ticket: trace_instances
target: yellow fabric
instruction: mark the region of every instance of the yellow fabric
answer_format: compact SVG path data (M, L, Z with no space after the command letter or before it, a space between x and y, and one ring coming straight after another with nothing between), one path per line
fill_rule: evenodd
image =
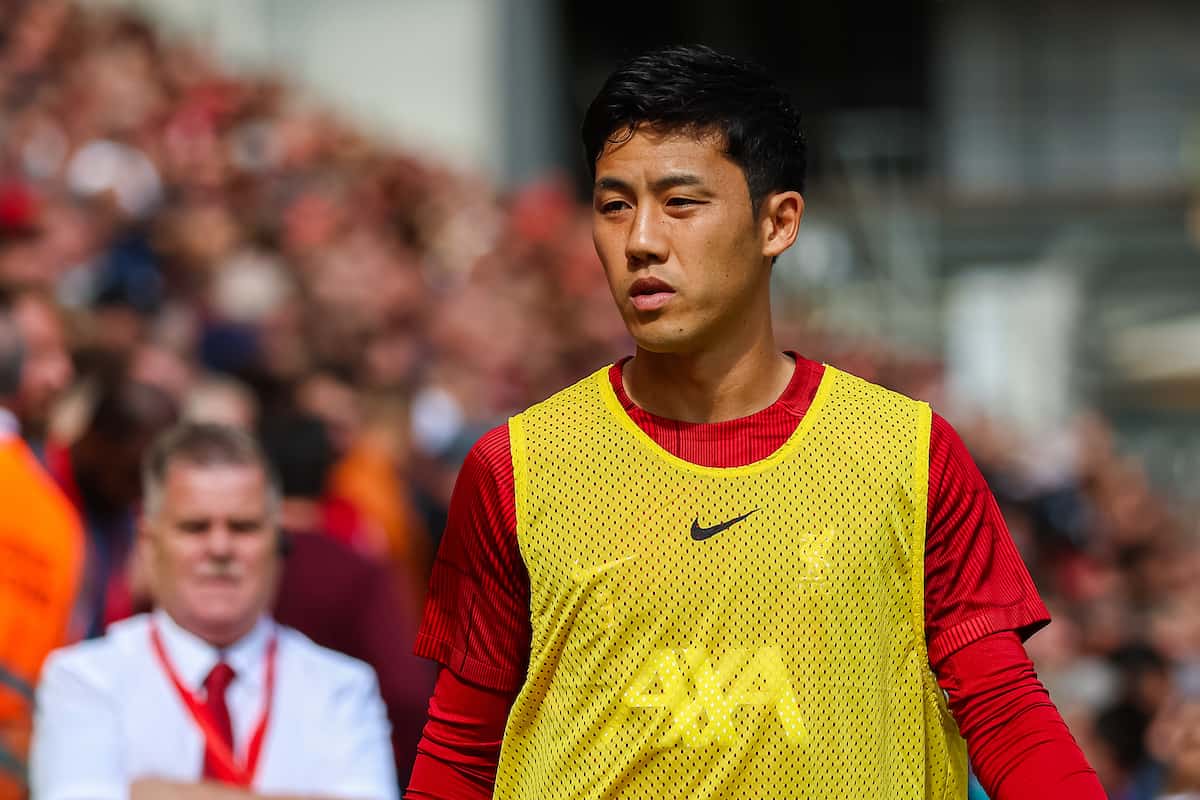
M734 798L845 799L966 797L966 750L928 663L923 626L923 570L930 419L928 407L828 367L813 405L789 440L767 459L739 468L707 468L685 462L661 449L627 417L603 370L510 420L520 550L530 573L532 638L530 669L507 724L495 791L496 798Z

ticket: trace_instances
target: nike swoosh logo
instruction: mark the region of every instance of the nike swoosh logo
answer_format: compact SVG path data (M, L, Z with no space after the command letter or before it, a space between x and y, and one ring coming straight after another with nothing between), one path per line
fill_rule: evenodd
M755 509L747 513L719 524L709 527L700 527L698 517L693 522L691 528L691 537L696 541L703 541L724 531L730 527L744 520L760 509Z

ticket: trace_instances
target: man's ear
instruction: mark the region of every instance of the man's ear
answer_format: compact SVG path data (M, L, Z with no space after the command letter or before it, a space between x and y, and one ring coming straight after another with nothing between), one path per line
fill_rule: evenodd
M760 214L763 243L763 256L774 259L787 250L795 241L805 206L803 196L793 190L771 194L764 198Z

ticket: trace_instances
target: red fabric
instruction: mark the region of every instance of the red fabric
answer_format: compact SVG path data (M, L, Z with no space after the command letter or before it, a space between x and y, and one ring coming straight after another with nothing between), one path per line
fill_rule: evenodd
M416 640L416 653L446 666L464 678L487 687L515 692L523 680L532 636L529 618L529 578L516 541L514 486L507 426L500 426L479 440L466 457L452 494L445 532L432 570L423 621Z
M1042 798L1061 800L1104 800L1106 795L1094 771L1088 764L1040 681L1016 634L1003 631L977 640L948 656L939 669L939 683L948 695L951 710L968 745L972 767L991 800L1038 800Z
M953 652L971 642L998 631L1016 631L1022 641L1050 622L1050 617L1009 534L1006 523L992 493L955 429L936 412L932 418L928 512L925 554L925 624L930 662L936 666Z
M235 671L223 661L216 664L205 680L205 708L216 729L231 752L235 752L233 741L232 723L226 702L226 690L235 677ZM222 781L225 772L206 747L203 768L203 777L208 780Z
M453 493L445 535L434 566L427 605L416 648L417 653L441 663L467 683L508 696L505 715L526 672L531 634L528 616L529 578L517 546L513 475L507 425L488 432L469 453ZM925 616L930 658L935 667L956 651L995 632L1014 631L1024 638L1050 619L1017 552L991 492L954 429L935 413L931 430L929 502L925 561L926 581ZM740 466L764 458L783 444L810 406L825 370L822 364L792 354L796 361L795 375L779 399L766 409L744 418L717 423L685 423L654 416L634 405L623 388L620 362L609 371L613 388L629 416L665 450L694 463L718 467ZM436 716L432 715L424 737L447 738ZM428 791L439 784L413 782L413 788ZM417 763L434 756L424 744ZM433 703L439 703L443 685L440 681ZM498 724L490 719L483 728Z
M407 797L491 798L503 735L509 710L515 698L515 694L475 686L461 679L448 669L442 669L429 707L429 720L420 744ZM425 794L420 787L426 787L437 794Z
M320 532L360 552L364 549L366 537L365 522L357 507L349 501L339 497L328 496L321 499L320 507L321 520Z
M431 576L430 597L417 641L417 653L450 667L467 680L498 689L516 689L524 678L531 632L528 617L529 580L517 546L514 489L507 425L488 431L467 455L452 497L447 527ZM944 419L934 413L930 444L929 516L927 530L925 620L931 661L935 664L964 644L999 630L1016 630L1025 638L1050 619L1007 532L1006 524L983 478L956 432ZM705 466L734 467L764 458L783 444L810 406L822 376L824 365L796 356L797 367L792 380L776 403L751 416L718 423L685 423L654 416L634 405L623 389L619 363L609 372L613 387L630 417L665 449L679 457Z

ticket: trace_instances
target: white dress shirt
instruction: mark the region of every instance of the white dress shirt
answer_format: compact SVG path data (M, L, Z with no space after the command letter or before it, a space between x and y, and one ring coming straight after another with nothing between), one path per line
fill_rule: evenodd
M20 425L18 420L14 414L6 408L0 407L0 441L20 435Z
M185 631L161 610L112 625L105 637L58 650L46 660L37 691L37 706L30 760L31 789L34 800L126 800L131 782L146 776L186 782L199 780L203 770L203 736L153 652L150 640L150 619L156 621L166 652L180 680L200 698L205 678L222 657L237 673L226 694L238 760L244 761L249 738L263 711L266 649L273 632L278 634L274 702L253 786L256 793L389 800L398 798L389 724L373 670L365 663L318 646L296 631L263 618L251 632L223 652Z

